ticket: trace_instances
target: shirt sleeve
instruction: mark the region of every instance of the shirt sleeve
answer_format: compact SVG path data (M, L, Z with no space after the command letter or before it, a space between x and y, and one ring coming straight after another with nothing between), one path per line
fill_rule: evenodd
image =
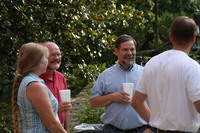
M144 76L144 73L142 73L142 75L141 75L137 84L136 89L137 91L143 93L143 94L147 94L146 91L144 80L143 76Z
M63 77L63 83L65 87L65 89L68 89L67 81L65 77Z
M91 92L90 99L91 99L97 96L102 96L104 93L105 88L104 84L106 83L104 83L105 77L104 79L104 74L100 74L96 81L96 82L93 87Z
M189 74L188 75L186 78L187 88L188 95L192 102L194 102L200 100L200 80L199 82L200 78L200 68L199 64L195 62L196 63L190 63L190 67L185 71Z

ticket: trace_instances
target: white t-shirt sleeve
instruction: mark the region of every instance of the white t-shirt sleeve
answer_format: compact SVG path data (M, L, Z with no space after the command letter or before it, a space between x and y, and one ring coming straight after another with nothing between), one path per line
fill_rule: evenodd
M144 81L144 73L142 73L138 81L136 88L137 91L143 93L143 94L147 94Z
M191 101L194 102L200 100L200 65L196 62L190 62L191 66L190 64L186 71L189 71L187 72L188 74L186 78L187 83L186 81L186 83L188 95Z

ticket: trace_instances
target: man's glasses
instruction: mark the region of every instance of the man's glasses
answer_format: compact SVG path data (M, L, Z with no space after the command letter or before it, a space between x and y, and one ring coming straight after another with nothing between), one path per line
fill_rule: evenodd
M61 57L61 54L52 54L48 57L53 58L54 58L58 56L59 57Z

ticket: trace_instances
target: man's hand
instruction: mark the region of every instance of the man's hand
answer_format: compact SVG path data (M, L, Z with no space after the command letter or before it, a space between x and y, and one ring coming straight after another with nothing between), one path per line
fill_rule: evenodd
M130 99L131 100L128 96L130 95L128 93L121 91L119 92L117 92L110 94L112 99L112 101L124 103L130 103Z
M66 112L67 111L71 109L72 107L72 106L71 102L61 102L60 104L59 102L58 109L58 113Z

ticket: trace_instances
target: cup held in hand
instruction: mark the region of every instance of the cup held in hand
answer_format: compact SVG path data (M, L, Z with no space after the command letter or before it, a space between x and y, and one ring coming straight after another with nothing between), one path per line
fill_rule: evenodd
M132 99L133 95L133 91L134 83L123 83L123 91L129 94L130 95L129 98Z
M70 90L60 90L59 93L60 93L61 101L64 102L70 102L70 94L71 96Z

